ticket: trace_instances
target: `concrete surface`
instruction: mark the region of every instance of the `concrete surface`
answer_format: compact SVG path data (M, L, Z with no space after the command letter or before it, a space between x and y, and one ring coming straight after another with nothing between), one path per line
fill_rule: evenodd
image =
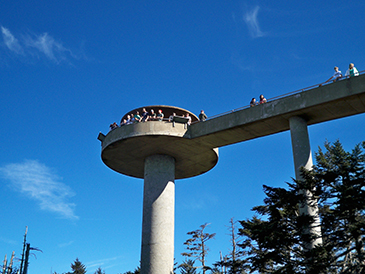
M212 147L220 147L261 137L289 130L289 121L290 117L297 116L304 118L308 125L315 124L365 112L365 75L354 77L309 90L250 108L238 111L203 122L192 124L188 133L190 138L196 141L200 141Z
M175 161L173 157L165 155L153 155L146 158L145 162L144 183L143 210L142 238L141 259L141 274L159 274L164 273L168 274L173 272L174 262L174 231L175 185L174 181L175 167Z

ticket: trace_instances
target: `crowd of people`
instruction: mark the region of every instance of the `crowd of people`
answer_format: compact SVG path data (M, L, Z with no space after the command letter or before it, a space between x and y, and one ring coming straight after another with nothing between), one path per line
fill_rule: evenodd
M175 121L174 116L182 118L186 121L186 124L190 125L192 121L192 119L189 113L183 114L181 115L183 116L178 116L174 112L168 119L164 119L164 115L162 110L160 108L156 114L154 110L155 109L151 109L149 113L146 109L147 108L143 108L141 115L139 111L137 111L134 113L127 114L126 118L122 118L119 125L115 122L111 124L110 125L110 131L122 126L137 123L151 121L161 121L165 120L166 121L173 122ZM207 116L202 109L199 115L199 120L204 122L207 118Z
M128 114L126 118L122 118L122 119L120 122L120 126L128 125L130 124L142 122L151 121L161 121L164 119L164 115L161 109L158 110L158 114L157 112L156 114L152 108L149 114L145 108L142 109L142 113L141 115L137 110L135 114L133 113Z

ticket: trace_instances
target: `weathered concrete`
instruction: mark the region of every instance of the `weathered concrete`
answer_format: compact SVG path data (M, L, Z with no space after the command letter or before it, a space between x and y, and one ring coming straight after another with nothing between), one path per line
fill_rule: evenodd
M303 167L308 170L311 170L313 165L312 156L306 120L302 118L297 116L289 118L290 126L290 131L291 135L294 164L296 179L303 179L301 175L300 168Z
M289 118L293 153L296 180L303 180L300 169L303 167L308 170L312 169L313 164L309 138L306 121L303 118L296 116ZM306 198L305 202L301 203L299 208L300 214L308 215L313 217L315 221L312 225L308 227L306 233L313 235L316 235L316 237L311 243L306 246L307 249L310 249L317 245L322 243L320 222L318 210L317 200L314 198L313 191L307 190L302 190L300 194L304 194Z
M174 210L175 188L174 179L175 181L175 161L173 157L166 155L153 155L146 158L145 162L144 181L143 215L142 236L141 267L141 274L160 274L164 273L168 274L173 273L174 259Z
M206 144L200 142L196 142L186 138L187 126L183 124L160 121L150 121L123 126L116 129L107 134L102 144L102 160L108 167L120 173L130 176L140 178L144 178L144 162L145 158L151 155L160 154L169 155L175 158L176 163L175 174L176 179L188 178L202 174L213 168L218 163L218 149L210 147Z

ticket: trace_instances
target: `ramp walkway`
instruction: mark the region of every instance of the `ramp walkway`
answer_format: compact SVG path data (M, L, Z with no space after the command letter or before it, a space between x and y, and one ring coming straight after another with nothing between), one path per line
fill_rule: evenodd
M205 145L215 148L249 140L285 131L289 130L289 119L294 116L298 116L306 120L307 125L311 125L328 121L353 115L360 114L365 112L365 74L341 80L337 82L317 87L284 97L269 101L263 104L230 112L219 116L213 117L203 122L193 123L187 132L185 137Z

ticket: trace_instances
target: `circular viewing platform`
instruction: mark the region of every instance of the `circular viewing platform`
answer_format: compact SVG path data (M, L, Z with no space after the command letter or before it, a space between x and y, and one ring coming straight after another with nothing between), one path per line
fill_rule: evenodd
M196 176L205 173L214 167L218 161L218 148L212 148L202 142L190 139L188 121L185 117L187 113L191 118L191 122L195 122L199 121L198 117L191 112L181 108L171 106L157 105L153 106L148 106L135 109L125 114L122 119L126 119L127 115L134 114L138 111L141 115L143 108L144 108L150 113L153 108L156 114L160 109L164 115L164 121L152 120L148 120L144 122L138 122L118 127L108 133L102 140L102 151L101 156L104 163L110 168L120 173L137 178L144 178L144 162L146 157L153 155L167 155L172 156L175 160L175 179L181 179ZM169 117L174 113L176 114L175 118L169 121Z

